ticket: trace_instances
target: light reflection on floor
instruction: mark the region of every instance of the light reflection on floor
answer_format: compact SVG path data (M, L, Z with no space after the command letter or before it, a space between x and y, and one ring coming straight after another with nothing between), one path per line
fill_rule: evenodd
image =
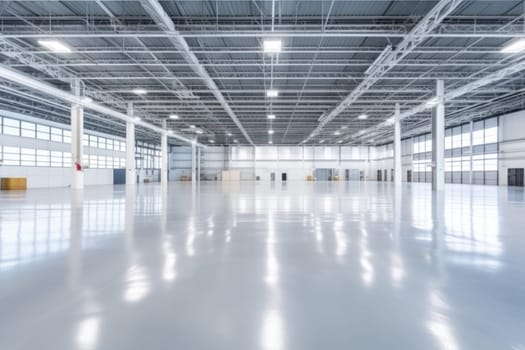
M151 183L131 190L121 186L91 187L73 194L69 189L31 190L26 193L0 193L0 349L279 349L357 348L362 349L521 349L525 347L525 271L524 190L482 186L448 185L442 195L433 194L428 184L406 184L398 191L389 183L241 183L204 183L193 188L189 183L171 183L167 189Z

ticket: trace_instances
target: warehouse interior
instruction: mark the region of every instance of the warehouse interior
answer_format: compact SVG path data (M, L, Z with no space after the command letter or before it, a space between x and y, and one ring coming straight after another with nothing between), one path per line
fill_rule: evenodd
M303 349L525 349L525 237L523 233L525 148L525 1L521 0L59 0L41 1L0 1L0 349Z

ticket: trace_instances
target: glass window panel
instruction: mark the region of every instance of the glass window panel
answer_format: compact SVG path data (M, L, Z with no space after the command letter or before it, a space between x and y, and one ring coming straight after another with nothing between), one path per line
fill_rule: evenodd
M497 133L498 133L497 127L490 127L492 128L485 129L485 138L484 142L485 144L490 143L495 143L498 141L498 137Z
M63 142L66 143L71 143L71 132L69 130L65 130L64 128L63 133Z
M36 149L22 148L20 151L21 155L20 156L21 165L24 166L35 166L36 164Z
M20 121L18 120L4 117L3 120L3 134L7 135L20 136Z
M106 149L106 138L102 137L98 137L98 148L102 149Z
M20 165L20 148L16 147L4 146L3 149L3 164L6 165Z
M24 137L35 138L36 136L36 124L23 121L21 123L21 136Z
M37 166L49 166L50 164L50 151L48 150L37 150L36 158L37 160Z
M97 148L98 147L97 136L91 135L89 135L89 147L93 148Z
M50 156L51 160L51 166L54 167L62 167L62 152L52 151Z
M89 135L85 134L83 136L83 146L88 147L89 147Z
M50 127L45 125L37 124L36 132L37 130L36 137L37 139L48 140L50 139Z
M89 155L89 167L92 168L98 168L98 159L96 155Z
M51 141L58 142L62 143L63 141L62 133L62 129L53 127L51 127Z
M71 153L69 152L64 152L63 155L63 167L69 167L72 163Z
M473 137L472 144L475 145L480 145L484 143L484 125L483 121L479 121L474 123Z

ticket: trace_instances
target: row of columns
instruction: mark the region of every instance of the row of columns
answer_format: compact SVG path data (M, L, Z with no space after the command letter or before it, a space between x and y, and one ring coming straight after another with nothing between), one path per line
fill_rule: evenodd
M84 115L83 106L78 104L72 104L71 109L71 139L72 169L72 174L71 189L84 189L83 148L84 120ZM135 185L137 182L137 178L135 152L135 123L129 120L126 125L126 169L125 176L127 185ZM164 132L161 136L161 143L160 180L162 185L168 184L168 136ZM198 156L192 157L192 181L200 178L200 148L197 149ZM72 82L72 91L77 97L82 97L82 86L80 80L76 80ZM128 103L127 110L127 114L132 121L134 117L134 109L132 103ZM192 155L195 154L197 148L195 144L192 144ZM166 121L163 121L163 129L166 129ZM197 176L195 176L195 170L197 170Z
M432 189L435 191L443 191L445 182L445 166L444 162L445 142L445 123L444 90L444 81L439 79L436 83L436 92L435 103L432 109ZM396 104L394 118L394 178L395 186L400 186L402 182L402 166L401 133L401 114L399 104Z

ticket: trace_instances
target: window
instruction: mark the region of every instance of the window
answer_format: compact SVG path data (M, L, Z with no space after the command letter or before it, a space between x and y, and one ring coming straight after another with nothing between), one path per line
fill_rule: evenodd
M50 156L51 162L51 167L61 167L63 166L62 159L62 152L52 151L51 152Z
M3 157L3 161L4 165L16 165L16 166L20 165L20 148L17 147L5 146L3 148L4 153Z
M46 140L50 140L50 127L48 126L37 124L37 134L36 132L37 139Z
M21 122L21 136L24 137L32 138L36 138L36 125L33 123L22 121Z
M20 160L21 159L20 165L23 166L36 166L36 151L35 149L21 148L20 152L21 156Z
M71 141L71 131L67 130L63 130L63 143L69 143L70 145Z
M50 165L50 151L48 150L37 150L36 153L37 166L45 167L49 167Z
M51 127L51 141L58 142L62 143L63 141L62 133L62 129L53 127Z
M3 120L3 134L8 135L19 136L20 134L20 121L18 120L4 117Z

